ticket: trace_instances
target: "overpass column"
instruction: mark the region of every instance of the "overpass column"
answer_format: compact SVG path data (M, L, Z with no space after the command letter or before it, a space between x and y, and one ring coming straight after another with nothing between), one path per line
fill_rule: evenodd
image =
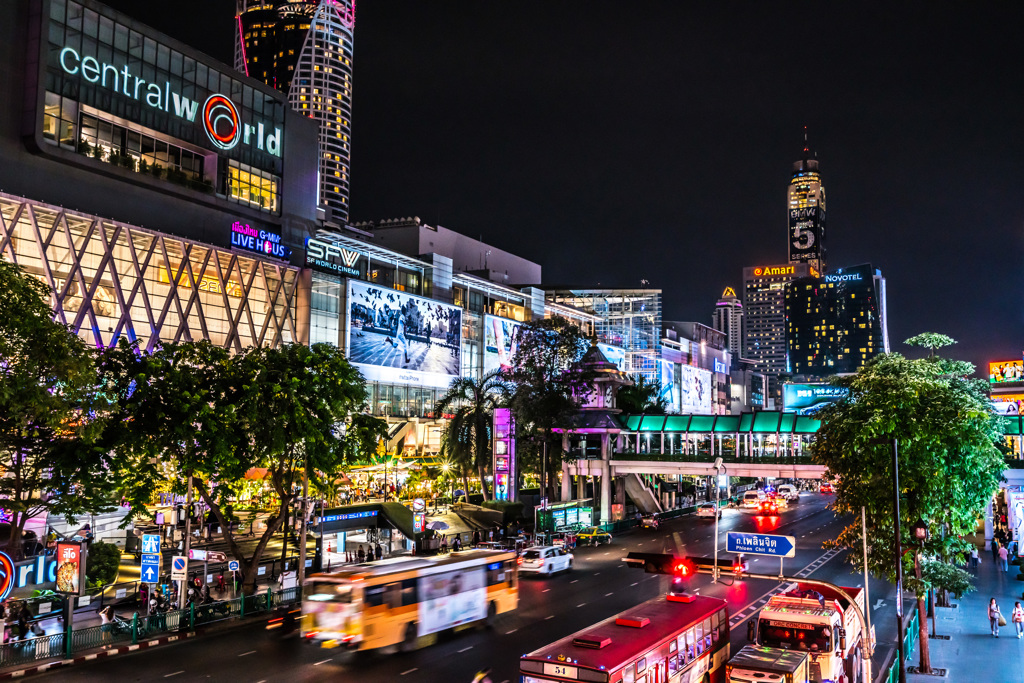
M985 549L989 549L993 546L991 544L994 536L993 523L993 518L994 512L991 498L990 497L985 510L984 526L985 542Z
M561 467L561 472L562 476L561 483L561 495L560 500L565 501L570 500L571 494L570 481L571 483L571 476L569 472L569 465L567 461L563 460Z

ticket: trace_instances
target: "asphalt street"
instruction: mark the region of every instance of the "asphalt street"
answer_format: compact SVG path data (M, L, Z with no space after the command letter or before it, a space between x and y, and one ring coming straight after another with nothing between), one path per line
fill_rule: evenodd
M326 650L294 641L279 642L266 636L262 619L250 625L165 646L81 664L38 677L44 679L86 681L238 681L443 681L447 683L468 683L479 669L491 666L494 683L518 680L518 658L523 654L667 591L669 578L629 567L620 560L628 551L667 552L710 557L713 553L714 520L690 516L664 523L658 531L635 530L617 536L611 545L576 549L574 570L552 578L521 578L519 610L499 617L493 629L462 632L410 654L362 654L350 662L337 650ZM760 519L748 510L725 510L720 526L720 554L725 558L725 531L754 531L795 536L797 543L796 557L785 560L784 573L788 576L801 575L849 586L863 586L863 575L846 561L846 554L822 549L824 541L835 538L848 520L838 520L826 506L832 497L811 492L775 520ZM713 585L709 576L698 575L691 586L702 594L728 599L732 620L731 648L735 652L746 643L746 623L769 593L781 587L776 581L746 579ZM885 658L895 634L894 588L889 584L873 580L869 583L872 620L880 643L875 661ZM777 574L780 568L776 558L753 559L750 572Z

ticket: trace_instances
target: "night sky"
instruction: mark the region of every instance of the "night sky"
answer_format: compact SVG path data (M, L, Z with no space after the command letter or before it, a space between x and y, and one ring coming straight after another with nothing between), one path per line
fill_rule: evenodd
M711 310L725 286L741 287L742 267L786 262L786 191L793 161L800 157L804 125L818 154L827 195L829 269L870 262L887 276L890 337L894 350L906 350L901 340L922 331L944 332L961 341L954 354L977 363L1022 357L1021 251L1024 222L1024 93L1019 32L1024 23L1024 3L644 2L518 2L366 0L358 5L355 39L352 181L353 221L412 216L471 235L543 264L546 283L641 287L641 279L664 291L664 318L710 322ZM108 3L230 64L233 52L232 0L179 0L169 3L112 0Z

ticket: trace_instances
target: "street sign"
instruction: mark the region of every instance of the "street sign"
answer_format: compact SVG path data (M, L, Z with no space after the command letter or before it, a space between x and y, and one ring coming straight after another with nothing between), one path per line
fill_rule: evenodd
M186 580L187 578L187 559L183 556L175 556L172 558L171 571L171 581Z
M425 527L425 513L414 513L414 534L422 533Z
M237 560L233 560L228 563L228 570L233 572L239 570L239 563Z
M161 564L161 555L158 553L149 554L145 553L141 557L141 580L146 583L154 583L159 580Z
M737 553L788 558L795 557L795 537L776 535L736 532L729 532L727 538L727 551Z
M206 551L206 560L209 562L223 562L227 561L226 553L215 551Z
M160 553L160 545L161 537L157 534L144 534L142 537L142 554L156 554Z
M425 500L421 498L416 498L413 502L412 508L413 512L421 512L425 511Z
M205 561L208 559L206 550L196 549L189 549L189 554L188 556L190 560Z

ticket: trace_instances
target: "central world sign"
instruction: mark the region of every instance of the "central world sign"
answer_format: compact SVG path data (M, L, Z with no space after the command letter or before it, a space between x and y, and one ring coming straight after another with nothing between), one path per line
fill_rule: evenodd
M243 123L237 107L227 96L218 93L210 95L202 105L171 89L170 80L162 84L151 82L131 73L128 64L120 68L116 65L101 62L92 56L83 56L73 48L65 47L60 51L58 59L61 69L68 75L79 76L86 81L111 90L120 95L145 104L154 109L173 115L194 124L198 116L209 140L216 149L226 151L233 149L240 143L281 158L282 129L276 127L271 131L262 121L255 124Z

